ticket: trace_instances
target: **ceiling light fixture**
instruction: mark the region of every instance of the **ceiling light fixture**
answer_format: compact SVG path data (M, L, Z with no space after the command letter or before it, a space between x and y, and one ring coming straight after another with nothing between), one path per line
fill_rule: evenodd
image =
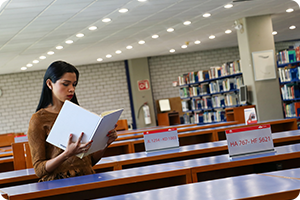
M72 40L68 40L64 42L67 44L72 44L74 42Z
M137 43L141 44L145 44L145 41L143 40L141 40Z
M277 31L273 31L272 34L273 35L277 35Z
M120 13L124 13L128 12L128 9L127 8L123 8L119 10Z
M75 36L80 38L85 36L84 35L83 33L79 33Z
M227 9L234 7L233 6L232 4L228 4L223 7Z
M44 59L46 59L46 56L40 56L39 58L43 60Z
M298 5L300 8L300 0L292 0L295 1Z
M118 50L114 53L119 54L123 53L122 52L121 50Z
M21 70L26 70L28 68L26 67L21 67Z
M59 50L63 49L63 46L58 46L55 48Z
M290 8L285 11L288 13L290 13L294 11L294 9Z
M186 21L182 24L186 25L190 25L191 23L191 21Z
M103 20L101 21L106 23L111 21L111 19L109 18L108 18L101 19Z
M211 14L210 13L206 13L202 15L204 16L203 17L207 18L211 16Z
M174 28L169 28L168 27L167 32L173 32L174 30Z
M175 49L170 49L169 52L174 53L175 51Z
M32 67L33 65L29 63L30 64L25 65L28 67Z
M181 48L185 48L183 49L187 48L187 45L182 45Z
M160 36L156 34L154 35L151 36L153 37L151 38L156 39Z
M130 45L129 45L125 48L128 49L132 49L134 47Z
M34 65L35 64L39 63L39 61L37 60L33 60Z
M197 40L193 43L198 44L202 43L200 42L202 41Z
M297 27L293 25L288 28L292 30L296 28Z
M100 62L104 60L102 58L98 58L98 59L96 60Z
M148 0L137 0L140 2L146 2Z
M111 54L107 54L106 57L107 58L111 58L113 56Z
M48 55L53 55L55 53L52 51L47 52Z
M90 29L92 31L97 29L97 27L96 26L93 26L89 27L89 31Z
M233 32L229 29L224 32L227 34L229 34Z
M215 37L216 36L213 35L209 36L209 39L215 39Z

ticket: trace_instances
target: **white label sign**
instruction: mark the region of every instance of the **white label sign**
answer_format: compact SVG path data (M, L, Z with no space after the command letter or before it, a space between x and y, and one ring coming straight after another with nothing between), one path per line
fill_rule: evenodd
M179 146L179 143L177 129L175 128L171 128L167 129L157 130L144 132L144 142L146 150L146 151L150 151L168 148L177 147Z
M258 153L266 151L270 151L274 150L274 146L270 126L269 124L265 125L260 125L242 128L233 129L229 130L226 130L226 134L227 142L229 153L230 156L234 156L247 154L254 153Z
M244 113L245 123L247 125L252 124L256 124L257 122L257 118L255 108L247 108L249 109L244 109Z

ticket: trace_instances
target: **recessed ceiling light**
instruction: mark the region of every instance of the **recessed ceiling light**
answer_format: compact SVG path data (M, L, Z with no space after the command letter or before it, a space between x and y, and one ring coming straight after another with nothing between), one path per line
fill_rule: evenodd
M186 25L190 25L191 23L191 21L186 21L182 24Z
M215 37L216 36L213 35L209 36L209 39L215 39Z
M53 55L55 53L52 51L47 52L48 55Z
M169 28L168 27L167 32L173 32L174 30L174 28Z
M297 27L293 25L288 28L292 30L296 28Z
M134 48L130 45L129 45L125 48L127 49L131 49Z
M41 56L38 58L42 59L46 59L46 56Z
M200 42L202 41L197 40L193 43L198 44L202 43Z
M101 21L106 23L111 21L111 19L109 18L108 18L101 19L103 20Z
M72 44L74 42L71 40L66 40L65 43L68 44Z
M128 9L127 8L123 8L119 10L120 13L124 13L128 12Z
M97 29L97 27L96 26L93 26L89 27L89 31L90 29L92 31Z
M37 60L33 60L34 65L35 64L39 63L39 61Z
M159 37L160 36L156 34L151 36L153 37L151 38L155 39Z
M33 65L29 63L30 64L25 65L28 67L32 67Z
M203 18L204 16L206 18L211 16L211 14L210 13L207 13L203 14Z
M98 59L96 60L100 62L104 60L102 58L98 58Z
M111 54L107 54L106 56L107 58L111 58L113 56Z
M63 46L58 46L55 48L59 50L63 49Z
M79 33L75 36L77 37L81 38L79 37L84 37L84 34L83 33Z
M294 11L294 9L290 8L285 11L289 13L290 13Z
M119 54L123 53L122 52L121 50L118 50L114 53Z
M175 51L175 49L170 49L169 52L174 53Z
M137 43L141 44L145 44L145 41L143 40L141 40Z
M140 2L146 2L148 0L137 0Z
M234 6L232 4L228 4L223 7L227 9L229 8L232 8Z
M26 70L28 68L26 67L21 67L21 70Z
M227 34L229 34L233 32L229 29L224 32Z
M273 35L277 35L277 31L273 31L272 34Z
M182 45L181 48L187 48L187 45Z

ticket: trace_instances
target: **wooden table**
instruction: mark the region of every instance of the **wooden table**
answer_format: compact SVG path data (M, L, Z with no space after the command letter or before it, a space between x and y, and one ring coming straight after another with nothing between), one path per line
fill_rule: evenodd
M241 199L270 200L287 200L296 198L299 194L300 186L298 181L287 179L282 179L274 177L268 177L255 174L247 175L203 182L184 185L176 186L153 190L133 193L121 195L98 199L99 200L137 200L141 199L146 200L164 200L168 199L177 200L190 200L204 199L206 200Z
M141 152L137 153L114 156L102 158L94 167L96 172L101 172L124 169L139 167L157 164L177 161L221 155L228 153L227 145L227 141L218 141L216 142L204 143L193 145L182 146L175 149L171 149L149 153L145 152ZM36 182L38 179L35 174L33 169L29 169L25 170L19 170L2 173L0 173L0 187L6 187L15 185L19 185L25 183L29 183ZM300 141L300 130L296 130L292 131L289 131L272 134L275 145L276 146L297 143Z

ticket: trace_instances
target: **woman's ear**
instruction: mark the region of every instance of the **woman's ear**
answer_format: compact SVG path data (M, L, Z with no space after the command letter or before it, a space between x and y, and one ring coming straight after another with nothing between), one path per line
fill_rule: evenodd
M52 81L49 79L47 79L46 82L47 85L50 90L52 90Z

